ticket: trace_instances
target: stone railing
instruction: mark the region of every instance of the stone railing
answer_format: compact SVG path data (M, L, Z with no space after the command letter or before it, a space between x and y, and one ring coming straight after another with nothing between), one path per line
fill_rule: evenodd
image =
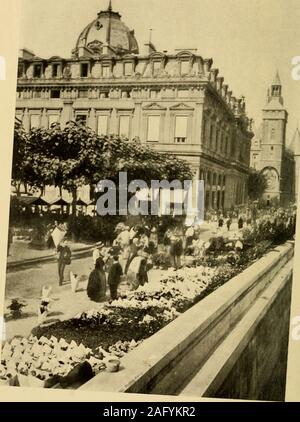
M137 348L123 358L121 370L116 374L101 373L80 388L84 390L137 393L166 394L237 398L257 398L262 391L262 385L270 380L278 361L286 349L286 329L288 332L289 298L294 248L293 242L288 242L281 246L277 247L247 269L198 303L160 331L145 341ZM284 376L284 361L281 372Z

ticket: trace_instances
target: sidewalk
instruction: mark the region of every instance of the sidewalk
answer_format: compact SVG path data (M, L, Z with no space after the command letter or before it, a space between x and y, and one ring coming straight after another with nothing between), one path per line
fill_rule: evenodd
M56 265L48 264L38 269L25 271L22 275L22 282L19 281L17 285L11 285L5 301L6 306L10 302L9 298L17 296L23 299L27 304L20 319L15 320L8 318L5 324L6 340L12 339L15 336L29 336L32 329L38 325L38 306L40 302L40 287L44 284L52 286L52 291L50 296L54 299L51 306L51 310L45 322L49 322L55 320L65 320L73 317L81 312L101 307L105 302L99 304L92 301L88 298L86 290L89 274L93 267L91 258L84 258L72 263L72 270L80 275L80 282L76 294L71 291L70 281L66 281L62 287L58 286L56 273L57 271ZM149 283L154 281L162 275L166 271L160 270L149 270ZM119 287L119 292L126 291L129 287L125 284L121 283ZM29 279L35 284L38 284L34 288L26 286ZM107 286L107 301L110 297L108 285ZM41 280L40 275L44 275L44 283ZM14 274L9 277L15 277Z
M56 253L54 249L37 250L29 247L29 242L23 241L15 241L11 246L10 250L10 254L7 260L7 269L10 270L19 268L24 266L33 265L37 263L46 262L50 262L56 260ZM89 252L94 248L95 244L75 243L69 242L69 246L72 252L73 257L84 256L85 253Z

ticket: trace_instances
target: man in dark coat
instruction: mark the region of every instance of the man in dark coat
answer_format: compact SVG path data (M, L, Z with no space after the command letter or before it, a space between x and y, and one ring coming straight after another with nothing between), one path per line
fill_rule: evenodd
M66 241L63 241L62 243L58 245L57 249L58 259L58 267L59 283L60 287L63 283L64 279L64 274L65 266L71 264L71 251L69 247L67 245Z
M119 262L118 256L115 255L113 259L114 259L114 261L109 270L108 277L108 282L110 290L111 299L113 300L117 299L117 291L119 283L120 283L121 277L123 273L121 265Z
M95 302L102 302L106 300L106 277L104 269L104 263L102 258L98 258L95 264L95 268L90 274L87 287L87 294L90 299Z

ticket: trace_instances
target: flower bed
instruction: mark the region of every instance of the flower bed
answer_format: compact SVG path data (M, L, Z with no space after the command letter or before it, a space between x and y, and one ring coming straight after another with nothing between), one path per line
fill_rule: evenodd
M46 327L39 326L32 331L33 336L28 339L15 339L5 345L5 351L1 357L0 378L6 382L17 374L30 375L41 380L46 380L52 376L67 376L79 363L88 362L95 373L106 368L106 363L109 358L114 356L121 358L141 342L155 333L172 321L179 315L242 271L254 261L260 258L272 246L272 237L267 235L267 240L263 239L258 235L256 230L244 232L243 240L237 248L237 242L233 242L234 251L219 237L204 256L195 259L194 267L187 267L178 271L168 270L158 281L147 284L119 299L96 309L84 312L68 320L55 323ZM272 234L276 239L290 237L277 225L272 228ZM274 228L278 228L277 233Z

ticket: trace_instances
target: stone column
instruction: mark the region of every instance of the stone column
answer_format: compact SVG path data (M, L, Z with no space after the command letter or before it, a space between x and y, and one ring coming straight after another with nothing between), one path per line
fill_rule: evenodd
M141 138L141 117L142 101L135 101L134 108L134 112L132 120L132 138L137 137Z
M202 145L202 130L203 110L203 104L198 102L195 107L194 113L192 119L192 130L191 143L195 144L203 146Z

